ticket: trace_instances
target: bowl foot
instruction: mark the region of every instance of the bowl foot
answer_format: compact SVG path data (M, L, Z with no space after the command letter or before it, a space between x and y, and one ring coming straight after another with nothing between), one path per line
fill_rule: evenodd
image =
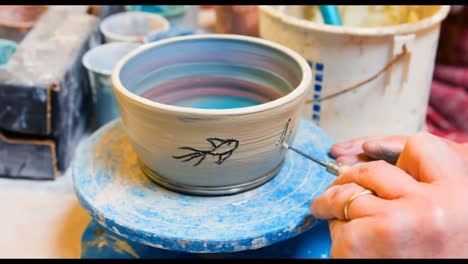
M264 184L273 178L279 172L283 165L284 159L274 169L262 177L250 182L239 184L227 186L212 187L202 186L196 186L183 184L174 182L167 179L161 176L149 168L140 161L139 160L139 165L144 174L151 180L157 184L172 191L186 194L204 196L216 196L231 195L236 194L250 190L260 186Z

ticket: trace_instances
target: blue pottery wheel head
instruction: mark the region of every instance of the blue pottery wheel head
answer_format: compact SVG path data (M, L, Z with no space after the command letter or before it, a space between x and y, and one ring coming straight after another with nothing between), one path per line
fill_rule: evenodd
M98 223L117 234L136 242L163 249L199 253L218 253L248 250L264 247L295 236L315 226L318 222L310 213L310 201L321 194L335 177L320 166L291 151L287 155L283 166L278 174L268 182L252 190L229 196L207 197L187 195L170 191L152 182L141 172L136 155L131 146L120 120L116 120L102 127L80 145L72 167L75 191L81 203ZM322 130L308 121L302 119L293 146L324 161L330 161L328 151L333 142Z

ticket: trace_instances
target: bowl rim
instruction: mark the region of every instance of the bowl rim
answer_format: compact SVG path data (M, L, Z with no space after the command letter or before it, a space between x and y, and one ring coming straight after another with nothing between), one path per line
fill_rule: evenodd
M122 58L116 65L112 73L111 79L113 88L116 94L118 93L129 99L132 102L153 110L157 109L179 114L219 116L220 115L242 115L265 111L279 107L297 99L305 93L311 88L312 77L311 68L304 58L296 52L289 48L279 44L264 39L242 35L228 34L199 34L201 35L181 36L144 44L132 51ZM302 72L302 78L299 84L289 93L277 99L265 103L252 106L226 109L208 109L184 107L160 103L150 100L133 93L125 88L120 80L120 73L123 67L130 59L147 50L176 42L191 40L196 40L199 39L219 39L241 41L253 43L267 46L285 54L297 63Z
M128 52L127 53L136 48L137 48L142 45L141 43L131 42L108 42L110 43L106 43L98 45L90 49L88 49L82 57L81 61L83 66L89 71L90 71L104 75L106 75L111 76L113 68L109 70L97 67L92 62L91 64L90 58L92 55L100 50L102 50L113 47L113 46L117 47L128 48Z
M162 25L160 32L170 29L170 24L168 20L163 16L158 14L138 11L125 11L121 12L105 17L99 24L99 29L103 35L114 40L137 41L142 37L146 35L136 36L132 36L119 34L108 30L107 24L111 21L117 19L120 17L129 16L145 16L150 18L156 21L157 19ZM151 32L156 32L155 30Z

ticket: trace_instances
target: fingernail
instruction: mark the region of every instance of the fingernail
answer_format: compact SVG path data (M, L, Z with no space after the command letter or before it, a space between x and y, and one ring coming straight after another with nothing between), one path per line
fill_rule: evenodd
M371 141L364 144L363 143L363 148L366 152L370 156L375 159L381 159L391 163L395 163L397 160L400 154L401 153L392 149L392 145L386 145L385 142L375 141Z

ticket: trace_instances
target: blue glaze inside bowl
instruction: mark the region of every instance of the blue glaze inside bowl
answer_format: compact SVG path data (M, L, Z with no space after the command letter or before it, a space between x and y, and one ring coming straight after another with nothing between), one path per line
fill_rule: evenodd
M246 107L257 105L262 103L261 101L249 98L244 97L222 96L204 96L206 97L195 99L192 98L181 100L175 104L178 106L195 108L208 109L226 109Z
M273 48L256 43L233 39L189 39L173 42L147 49L128 60L120 72L120 79L124 87L128 90L143 97L160 103L193 108L216 109L241 108L260 104L272 101L286 95L299 85L302 76L300 67L292 58L280 51Z
M18 45L16 42L4 39L0 39L0 69L3 69L8 62L12 55L15 53L18 46Z

